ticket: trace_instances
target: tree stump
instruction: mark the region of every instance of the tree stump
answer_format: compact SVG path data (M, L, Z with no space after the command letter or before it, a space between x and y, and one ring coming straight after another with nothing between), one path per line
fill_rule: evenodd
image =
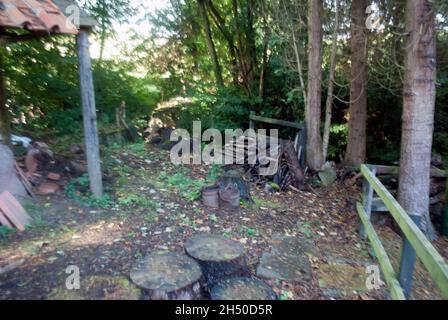
M232 278L223 281L218 284L212 288L211 293L211 299L214 300L276 300L277 298L271 287L270 288L267 284L260 280L252 278Z
M149 255L138 261L133 267L130 274L131 280L138 286L144 289L145 297L150 300L196 300L201 299L201 286L200 282L202 277L200 266L192 259L183 254L162 252L157 252Z
M243 276L248 274L248 270L245 262L243 246L238 242L219 235L205 234L199 234L188 239L185 245L185 249L188 255L195 259L200 265L206 281L208 290L222 280L234 276Z

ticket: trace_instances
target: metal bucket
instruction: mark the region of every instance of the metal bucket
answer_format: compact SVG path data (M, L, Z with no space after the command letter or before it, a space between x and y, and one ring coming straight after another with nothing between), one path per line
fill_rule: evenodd
M218 196L219 187L215 185L211 186L208 186L202 189L202 200L204 205L211 208L219 208L219 194Z
M234 186L229 186L225 189L221 189L219 190L219 194L220 204L224 207L231 209L235 209L239 208L240 204L240 192L238 188Z

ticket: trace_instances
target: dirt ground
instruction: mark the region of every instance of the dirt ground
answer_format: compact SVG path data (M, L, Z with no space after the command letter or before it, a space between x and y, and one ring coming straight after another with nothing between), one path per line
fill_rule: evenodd
M353 275L338 272L340 265L356 267L355 272L363 272L366 266L377 264L367 243L358 237L358 219L354 204L360 191L355 187L348 187L339 182L329 187L314 188L312 192L299 192L269 193L254 185L251 191L255 203L245 203L236 211L205 209L197 198L197 190L213 178L213 170L204 166L191 166L177 167L171 164L167 152L150 146L130 145L125 150L109 148L103 164L106 174L106 191L110 196L101 203L94 203L81 195L69 178L61 180L62 189L57 194L47 197L39 196L25 207L34 220L33 225L22 233L0 233L0 267L16 264L14 269L0 276L0 299L98 299L117 299L129 297L126 284L131 266L137 259L152 251L184 251L184 243L189 236L199 233L216 233L235 239L244 245L249 268L254 275L263 252L269 251L274 235L303 236L313 243L314 253L306 257L312 265L312 279L306 283L291 283L273 280L267 281L281 299L387 299L387 289L384 285L377 290L357 289L351 286ZM413 299L440 299L441 295L430 281L420 263L417 268ZM81 280L90 278L89 285L95 286L95 290L84 290L75 296L64 294L68 266L79 266ZM380 234L397 268L401 241L398 235L386 227L381 227ZM435 244L440 253L448 258L448 240L442 237ZM337 279L328 279L324 272L333 272ZM102 279L93 285L90 279Z

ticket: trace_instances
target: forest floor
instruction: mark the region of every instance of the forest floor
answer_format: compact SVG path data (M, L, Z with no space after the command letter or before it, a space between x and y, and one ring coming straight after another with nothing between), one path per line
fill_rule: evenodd
M132 297L129 292L131 285L128 281L131 264L149 252L165 250L183 252L186 239L196 233L216 233L235 239L245 246L248 266L254 276L263 252L269 252L276 236L302 237L311 244L312 251L303 256L311 266L311 276L307 281L298 283L276 280L266 280L281 299L387 299L387 289L384 285L376 290L368 290L365 285L368 275L366 268L377 264L367 242L362 241L358 234L358 217L353 205L359 194L359 189L338 182L329 187L316 188L313 192L268 193L253 184L251 193L255 203L245 203L236 211L206 209L197 199L200 188L215 178L214 170L204 166L173 166L169 160L169 153L151 146L137 144L119 148L109 148L103 164L107 175L106 190L110 196L103 204L93 203L79 196L72 181L64 179L60 182L66 188L51 196L39 196L25 208L34 220L33 225L21 233L0 233L0 267L16 264L14 269L0 276L0 299L121 299ZM419 262L417 268L413 299L440 299L441 295ZM380 227L379 233L397 269L401 238L387 227ZM81 286L88 286L75 293L66 290L67 266L76 265L80 271ZM448 238L441 238L434 244L441 254L448 258Z

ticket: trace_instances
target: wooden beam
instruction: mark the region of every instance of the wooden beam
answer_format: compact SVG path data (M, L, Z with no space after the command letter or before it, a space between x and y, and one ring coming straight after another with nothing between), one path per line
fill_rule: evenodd
M96 115L96 110L91 60L89 49L89 35L87 30L80 30L77 39L79 66L81 97L83 113L84 131L88 170L90 182L90 188L94 197L102 197L103 193L103 189L100 154Z
M371 165L371 166L376 168L377 174L383 175L384 174L397 175L398 177L399 173L399 167L397 166L374 165ZM435 168L431 168L431 177L438 178L447 178L448 176L448 172L445 171L440 169Z
M404 294L391 263L387 254L366 213L362 204L358 202L357 207L358 213L364 226L365 231L369 239L371 244L379 263L385 279L390 291L391 298L395 300L404 300L406 299Z
M431 277L441 290L444 297L448 299L448 266L445 260L437 251L422 232L415 224L397 201L371 172L366 165L361 165L361 171L372 186L378 196L381 198L408 240L427 269Z
M250 120L253 121L266 123L274 125L289 127L298 129L303 130L305 126L301 123L292 122L270 118L258 116L251 112L250 116Z

